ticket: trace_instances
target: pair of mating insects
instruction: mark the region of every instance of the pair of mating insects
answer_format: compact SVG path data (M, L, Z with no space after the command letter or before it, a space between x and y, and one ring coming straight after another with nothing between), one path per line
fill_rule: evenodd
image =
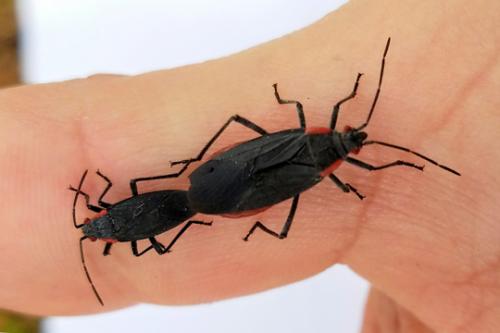
M282 201L293 198L286 222L279 233L272 230L260 222L255 223L244 238L246 242L255 230L259 229L279 239L286 238L292 223L301 193L319 183L323 178L328 177L344 192L352 192L360 199L365 198L353 186L340 180L332 173L343 161L370 171L402 166L423 170L423 166L400 160L379 166L374 166L349 156L367 145L380 145L410 153L456 175L460 173L408 148L380 141L367 140L367 133L363 131L370 121L379 96L385 65L385 59L390 43L389 37L383 54L377 90L366 121L357 128L347 128L342 132L335 130L340 107L343 103L355 97L362 74L358 74L352 92L334 105L329 128L306 127L302 104L294 100L285 100L280 97L276 84L273 85L275 96L279 104L295 104L300 124L299 128L270 133L249 120L238 115L232 116L202 149L196 157L171 163L184 165L179 171L171 174L134 179L130 182L132 197L112 205L102 200L112 185L111 181L97 170L97 174L108 183L98 200L99 207L89 203L89 195L81 190L87 171L83 175L77 188L69 187L76 192L73 205L73 219L75 227L82 229L84 236L80 238L80 252L84 271L99 302L103 302L92 281L84 260L82 241L88 238L92 240L101 239L106 243L103 254L108 255L114 242L131 242L132 253L138 257L153 249L160 255L167 253L187 229L194 224L210 226L211 222L189 220L166 247L153 237L184 223L198 213L237 217L254 215ZM189 191L175 190L165 190L138 194L137 182L178 177L183 174L191 163L201 161L206 153L231 122L236 122L258 133L258 138L237 144L219 152L192 172L189 177L190 185ZM88 208L98 214L92 219L85 219L84 224L77 224L75 210L79 195L84 196ZM151 245L140 252L137 248L137 240L149 239Z

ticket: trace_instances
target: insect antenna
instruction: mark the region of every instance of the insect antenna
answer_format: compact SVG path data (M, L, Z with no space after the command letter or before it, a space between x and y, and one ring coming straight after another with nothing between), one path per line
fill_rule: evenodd
M438 163L432 159L421 154L404 147L384 142L380 141L370 140L368 141L364 141L363 146L372 144L376 144L404 151L410 153L419 157L443 169L456 175L460 176L462 175L458 172L444 165Z
M385 50L383 54L382 62L380 72L378 86L375 96L373 101L366 121L362 125L357 128L356 127L356 131L360 131L361 130L367 126L372 116L375 107L379 97L384 72L385 64L385 60L390 44L391 38L389 37L386 44Z
M80 240L79 245L80 243L80 251L81 261L87 278L89 282L96 297L101 305L104 306L104 304L91 278L85 262L82 241L88 238L87 236L83 236Z

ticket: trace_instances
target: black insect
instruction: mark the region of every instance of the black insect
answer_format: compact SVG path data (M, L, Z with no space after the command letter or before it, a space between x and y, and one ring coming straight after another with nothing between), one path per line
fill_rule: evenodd
M98 239L105 242L103 255L108 255L114 242L131 242L132 253L136 256L140 256L153 249L160 255L167 253L186 230L193 224L209 226L213 223L189 220L166 247L153 237L179 225L194 216L197 212L189 207L186 191L176 190L167 190L135 194L131 197L114 204L108 203L102 200L112 186L111 181L98 170L97 174L106 181L107 185L98 200L98 206L90 204L89 195L81 190L88 171L85 171L77 188L71 187L69 189L76 192L73 205L73 217L74 227L82 229L84 236L80 238L80 251L81 259L86 276L99 302L103 305L103 302L93 283L85 263L82 244L83 240L88 239L94 241ZM92 219L86 218L82 224L76 224L76 204L80 195L85 197L87 207L98 214ZM151 245L140 252L137 248L137 240L148 239Z
M247 240L257 227L275 237L282 239L286 238L292 223L301 193L328 177L344 192L352 192L360 199L365 198L353 186L340 180L333 172L344 161L355 166L371 171L379 170L397 166L404 166L421 170L425 167L401 160L377 166L372 165L354 158L349 154L358 152L365 145L380 145L410 153L458 176L458 172L408 148L376 140L367 140L368 134L362 130L369 124L379 96L384 72L385 60L390 44L389 37L383 54L377 90L365 123L355 128L347 128L342 132L335 130L341 104L355 97L362 73L358 73L352 92L334 105L329 127L307 127L302 105L299 101L281 99L277 89L277 84L273 84L275 96L279 104L295 104L300 124L299 128L270 133L249 120L238 115L232 116L202 149L197 157L171 163L184 165L177 173L152 177L139 178L131 181L132 192L136 194L138 181L176 177L182 174L191 163L202 160L206 152L232 121L236 122L260 134L258 138L232 146L218 153L193 171L189 177L191 185L187 193L191 208L201 213L236 217L253 215L287 199L293 198L290 211L284 225L279 233L270 229L258 220L243 239Z

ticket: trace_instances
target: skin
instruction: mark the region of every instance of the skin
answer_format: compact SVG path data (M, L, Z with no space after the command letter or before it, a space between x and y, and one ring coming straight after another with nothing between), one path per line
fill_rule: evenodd
M0 91L0 182L2 225L0 236L0 307L37 315L90 313L128 306L134 303L189 304L212 301L249 294L309 277L338 262L347 264L374 285L367 304L363 332L496 332L500 330L500 225L497 218L500 182L497 174L500 156L496 147L499 141L500 33L497 14L500 10L499 1L456 1L440 2L355 0L310 27L236 55L186 67L132 77L100 76L68 82L11 88ZM460 178L427 163L424 173L402 167L372 173L344 164L335 172L339 178L357 187L367 198L361 202L352 194L343 194L328 180L303 194L289 237L281 242L258 230L246 244L241 239L257 219L279 231L288 211L289 200L255 216L236 220L198 214L195 219L215 222L212 227L194 227L174 246L173 253L159 258L154 252L139 259L132 256L129 244L116 244L107 258L100 257L104 243L85 243L88 266L107 307L101 308L93 296L81 268L77 243L81 231L74 229L69 218L73 194L65 188L76 184L87 167L91 172L84 187L95 200L105 185L93 172L98 168L116 183L106 199L111 202L130 196L127 179L169 172L169 161L193 157L211 136L234 112L247 117L271 131L298 126L294 106L279 106L274 99L271 84L278 81L281 97L302 100L309 126L328 126L331 105L349 94L358 71L364 73L356 99L344 105L340 115L340 125L361 123L365 118L375 91L382 52L387 36L392 37L380 100L368 129L369 137L410 147L462 172ZM365 147L357 158L379 165L399 158L425 165L416 157L381 147ZM255 135L234 124L212 151ZM188 188L188 179L184 178L140 185L141 191L163 188ZM93 215L81 203L78 208L80 218ZM169 232L158 239L166 244L173 235Z

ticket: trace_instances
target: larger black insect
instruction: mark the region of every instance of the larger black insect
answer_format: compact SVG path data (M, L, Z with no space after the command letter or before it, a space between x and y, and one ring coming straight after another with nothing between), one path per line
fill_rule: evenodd
M87 278L100 304L104 305L102 300L91 278L85 262L82 243L86 238L94 241L98 239L106 243L104 248L103 255L108 255L114 242L131 242L132 253L136 256L140 256L153 249L160 255L167 253L186 230L193 224L210 226L212 222L206 222L189 220L166 247L156 240L155 236L174 228L194 216L196 212L189 205L186 191L176 190L166 190L136 194L131 197L113 204L105 202L103 198L112 186L111 180L97 170L97 174L107 182L107 186L99 197L97 206L90 204L90 196L81 190L88 171L84 171L77 189L70 186L70 190L76 192L73 204L73 221L75 228L81 228L84 236L80 238L80 252L82 264ZM92 219L86 218L82 224L77 224L76 217L76 204L80 195L85 197L87 207L98 214ZM151 245L140 252L137 248L137 240L148 239Z
M371 171L379 170L397 166L404 166L421 170L425 167L407 161L399 160L379 166L375 166L354 158L349 154L358 152L365 145L379 145L408 152L456 175L460 175L458 172L408 148L376 140L367 140L368 134L362 130L369 124L379 96L384 72L385 60L390 44L389 37L383 54L377 90L366 120L363 124L355 128L348 128L342 132L335 130L341 104L355 97L362 73L358 74L352 91L349 95L335 104L333 108L329 127L307 128L302 104L298 101L281 99L277 89L277 84L273 84L275 96L279 104L295 104L301 128L283 130L275 133L270 133L249 120L238 115L232 116L202 149L197 157L171 163L185 165L176 173L135 179L131 181L132 192L137 193L137 182L141 181L177 177L183 173L191 163L201 160L210 147L228 126L232 122L236 122L260 134L258 138L235 145L217 154L193 171L189 177L191 184L188 193L188 198L191 208L201 213L238 217L252 215L289 198L293 198L290 211L284 225L279 233L270 229L259 221L254 224L244 239L248 240L249 236L258 228L275 237L282 239L286 238L292 223L301 193L319 183L324 177L328 177L344 192L353 192L360 199L365 198L353 186L340 180L333 172L343 161L358 167Z

